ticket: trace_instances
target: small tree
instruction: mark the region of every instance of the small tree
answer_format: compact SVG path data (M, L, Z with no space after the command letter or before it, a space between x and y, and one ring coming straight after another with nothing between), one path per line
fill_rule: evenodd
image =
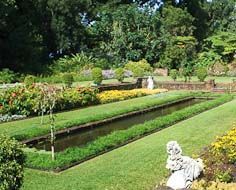
M170 72L170 75L173 80L176 81L176 80L178 76L178 71L176 69L172 69Z
M119 68L115 70L115 75L116 79L120 82L123 82L124 80L124 69L123 68Z
M103 79L102 73L102 69L97 67L95 68L93 68L92 71L92 77L95 84L97 85L101 84L101 83Z
M200 67L196 69L196 74L198 78L201 82L205 82L204 81L207 76L207 69L204 67Z
M23 180L23 166L25 161L25 157L22 150L22 146L16 141L5 136L0 135L0 189L3 190L18 190L22 186Z
M57 90L54 86L50 86L46 84L45 84L41 86L41 100L42 102L40 103L41 107L41 115L42 115L41 119L41 123L43 123L43 115L46 111L47 112L49 113L50 129L50 136L51 148L52 160L55 160L55 146L54 148L55 140L55 116L53 113L54 108L56 104L57 98Z

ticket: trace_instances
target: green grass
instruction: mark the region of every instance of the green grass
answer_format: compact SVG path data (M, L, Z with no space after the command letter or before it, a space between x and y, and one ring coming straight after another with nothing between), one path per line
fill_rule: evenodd
M89 122L96 121L114 116L141 109L165 103L186 97L191 95L190 93L176 92L169 92L157 97L155 95L142 97L123 101L101 105L93 106L87 108L79 109L72 111L64 112L56 114L56 128L57 130ZM10 136L14 136L16 139L21 140L26 139L45 134L48 134L50 130L49 124L48 117L45 117L45 124L43 125L40 124L40 117L35 117L35 118L5 123L0 124L0 133L6 134Z
M166 143L171 140L177 140L181 146L184 154L189 155L197 153L205 146L211 143L217 135L220 135L231 128L234 121L236 121L235 117L236 113L236 99L230 102L211 110L205 112L194 117L179 123L173 126L129 144L125 146L91 160L59 174L55 174L28 169L25 172L25 180L23 190L53 190L57 189L64 190L106 190L147 190L151 189L163 179L167 176L168 172L165 168L166 158Z

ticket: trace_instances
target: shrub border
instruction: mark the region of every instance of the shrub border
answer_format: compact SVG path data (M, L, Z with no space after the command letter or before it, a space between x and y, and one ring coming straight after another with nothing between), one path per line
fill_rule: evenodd
M137 140L154 132L156 132L168 127L178 122L186 119L196 115L200 113L213 108L230 101L234 98L230 95L223 95L211 101L208 101L191 106L162 117L143 123L145 124L136 125L128 129L120 131L116 131L106 136L101 137L94 141L81 148L75 147L69 148L62 152L56 154L57 159L52 162L49 152L41 151L26 150L27 159L26 166L30 168L48 171L60 172L74 166L93 158L120 147Z

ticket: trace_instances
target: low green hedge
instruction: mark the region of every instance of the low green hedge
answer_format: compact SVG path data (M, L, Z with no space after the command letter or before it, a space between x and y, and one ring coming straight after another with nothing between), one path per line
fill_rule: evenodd
M67 168L75 164L83 161L91 157L102 153L120 146L130 141L141 137L145 135L164 128L174 124L182 120L186 119L202 112L218 106L229 101L233 99L233 96L228 95L224 95L217 98L213 100L194 105L190 107L177 111L173 113L156 119L151 121L145 122L144 124L136 125L128 129L114 132L106 136L98 138L98 139L93 141L82 148L76 147L69 148L62 152L56 153L56 160L52 162L49 152L30 151L26 151L27 157L27 167L38 169L47 170L58 170Z

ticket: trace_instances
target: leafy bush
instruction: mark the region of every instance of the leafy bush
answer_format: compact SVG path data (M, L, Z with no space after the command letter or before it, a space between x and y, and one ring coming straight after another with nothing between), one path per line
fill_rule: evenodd
M134 77L141 77L145 75L146 74L150 74L153 70L153 69L149 63L144 59L141 60L137 62L130 61L125 65L125 69L128 70L132 71Z
M17 142L16 141L9 138L1 135L0 138L0 189L3 190L15 190L20 189L21 186L23 182L23 166L25 161L25 157L21 148L21 145Z
M67 73L63 75L63 80L65 84L65 86L70 88L72 85L74 81L73 75L69 73Z
M201 181L197 181L193 182L192 186L191 187L192 189L201 190L235 190L236 184L236 183L229 183L229 184L218 181L214 182L216 181L209 181L211 182L204 180L199 180Z
M173 80L176 81L176 80L178 76L178 71L176 69L172 69L170 72L170 75Z
M102 69L97 67L95 68L93 68L92 71L92 76L93 80L96 85L100 85L103 79L102 73Z
M32 75L27 75L24 79L24 84L28 87L32 85L36 82L36 77Z
M123 68L119 68L115 70L115 75L116 79L120 82L123 82L124 78L124 69Z
M168 90L162 89L156 89L152 90L144 89L135 89L131 90L114 90L104 91L98 94L98 98L101 103L107 103L111 102L120 101L137 97L145 96L146 95L157 94L162 92L166 92Z
M207 69L204 67L200 67L196 69L196 74L199 80L202 82L206 79L207 75Z
M7 69L2 69L2 71L0 71L0 83L11 83L16 81L16 74L12 71L6 68Z
M67 167L73 164L100 153L117 147L128 141L149 133L154 131L162 129L184 119L188 118L204 111L215 107L220 105L228 101L232 100L233 96L226 95L211 101L208 101L188 107L165 116L156 119L151 121L145 122L144 124L136 125L128 129L124 130L116 131L106 136L98 138L98 139L89 143L83 147L75 147L69 148L62 152L57 153L57 158L55 161L51 161L50 155L37 152L27 151L27 166L29 167L41 169L57 169L61 167Z

